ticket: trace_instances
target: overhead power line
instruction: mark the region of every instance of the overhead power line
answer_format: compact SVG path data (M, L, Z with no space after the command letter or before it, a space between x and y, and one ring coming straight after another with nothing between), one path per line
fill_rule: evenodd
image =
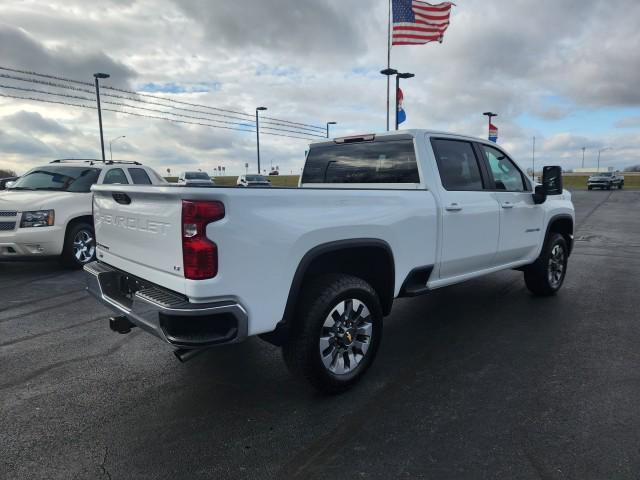
M214 125L206 123L181 120L151 115L142 114L107 108L103 108L101 110L116 113L163 120L178 123L198 125L229 130L239 131L251 133L255 133L255 129L245 129L233 127L229 127L218 125ZM40 102L88 109L97 110L97 107L92 105L79 104L55 100L50 100L33 97L25 97L14 95L0 93L0 97L11 98L15 99ZM264 132L265 135L293 138L309 141L311 140L308 138L269 132Z
M253 120L253 115L241 112L171 99L103 85L102 89L120 92L154 99L155 102L147 100L138 99L105 92L101 96L105 96L177 109L185 111L195 112L207 115L231 118L246 121ZM36 79L0 73L0 78L5 78L17 81L39 84L55 88L67 89L92 94L96 92L92 89L82 88L50 81ZM318 126L285 120L273 117L263 116L263 124L286 126L300 130L307 130L316 133L321 133L325 131L325 127ZM75 83L87 86L93 86L91 83L79 81L51 75L40 74L38 73L4 67L0 66L0 70L10 71L16 73L26 74L46 78ZM200 110L186 109L173 105L158 102L158 100L173 103L209 109L218 112L223 112L232 113L236 115L242 115L250 118L246 119L234 116L217 113L204 112Z
M177 113L171 111L154 109L118 102L103 100L102 103L127 108L131 108L169 115L198 120L202 120L238 126L245 126L250 128L254 128L255 124L248 123L233 122ZM83 96L49 92L41 90L0 84L0 88L5 88L34 93L45 94L61 97L86 101L90 102L94 99ZM324 136L317 135L309 133L286 129L271 127L265 127L261 127L266 130L280 131L310 136L311 137L324 138Z

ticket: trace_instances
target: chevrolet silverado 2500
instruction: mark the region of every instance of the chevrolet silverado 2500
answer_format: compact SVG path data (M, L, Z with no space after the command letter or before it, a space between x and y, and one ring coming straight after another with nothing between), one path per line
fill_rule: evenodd
M286 365L323 392L342 391L358 380L372 363L382 336L383 317L389 314L395 298L416 295L504 269L522 269L527 287L536 295L554 295L563 283L573 242L574 212L570 193L563 190L560 167L544 167L543 185L534 185L507 153L495 144L465 136L419 130L327 140L311 145L298 188L256 189L94 185L94 210L97 241L97 261L85 266L89 291L117 313L110 327L124 334L136 325L174 346L177 357L184 360L213 345L238 342L255 335L282 347Z

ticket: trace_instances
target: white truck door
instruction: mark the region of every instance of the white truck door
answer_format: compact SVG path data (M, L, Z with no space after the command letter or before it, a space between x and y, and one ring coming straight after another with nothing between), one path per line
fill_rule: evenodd
M491 192L484 189L478 158L471 142L460 140L432 138L431 142L433 147L442 187L440 195L440 207L442 215L442 224L440 242L440 265L439 278L443 279L475 272L494 266L499 239L499 206Z
M500 205L500 240L496 260L497 265L501 265L526 259L534 258L544 232L541 232L544 215L543 206L534 204L530 184L525 178L523 173L513 161L500 149L480 143L480 148L490 176L490 181L494 183L494 197Z

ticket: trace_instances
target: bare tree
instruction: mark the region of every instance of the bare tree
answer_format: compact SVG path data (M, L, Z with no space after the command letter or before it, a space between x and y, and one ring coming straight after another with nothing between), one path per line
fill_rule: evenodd
M14 170L6 169L0 169L0 178L13 177L17 176L15 171Z

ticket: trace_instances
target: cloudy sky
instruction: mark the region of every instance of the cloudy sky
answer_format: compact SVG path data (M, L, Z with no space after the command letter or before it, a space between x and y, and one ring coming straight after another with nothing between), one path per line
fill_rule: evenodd
M267 116L316 125L337 120L336 136L385 129L385 79L377 72L386 66L386 0L103 0L99 3L82 1L1 0L0 7L0 66L89 81L96 70L111 73L107 85L192 103L250 113L260 104L268 107ZM392 67L417 74L403 83L408 128L429 128L486 137L486 119L481 113L490 110L498 113L499 140L525 167L531 164L532 137L536 136L536 163L579 167L586 146L585 165L594 165L598 149L609 147L602 155L602 165L619 168L640 163L640 4L637 0L611 2L582 0L458 0L443 44L393 47ZM199 168L210 172L220 164L231 174L243 173L245 161L255 170L255 134L104 112L105 140L127 135L114 144L114 158L139 160L163 172ZM60 157L100 157L97 118L95 110L0 97L0 165L22 172L35 165ZM300 172L307 141L266 135L261 136L262 168L278 164L282 172ZM12 85L56 92L53 88L0 76L0 94L52 98L46 95L5 88Z

